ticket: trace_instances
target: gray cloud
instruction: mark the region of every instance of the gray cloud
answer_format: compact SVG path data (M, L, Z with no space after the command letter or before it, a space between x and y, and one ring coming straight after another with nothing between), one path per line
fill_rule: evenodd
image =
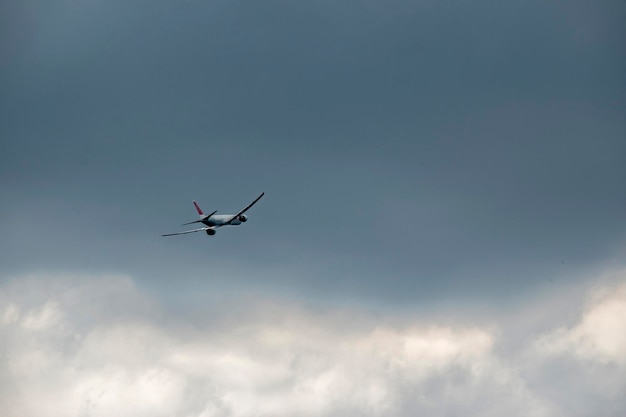
M364 297L391 304L450 294L518 293L546 279L591 270L621 254L624 240L624 141L621 25L615 19L623 5L606 1L590 9L582 1L563 7L537 2L504 5L490 1L450 7L438 2L341 3L319 1L295 5L272 2L260 6L250 2L191 4L105 2L83 7L67 2L41 9L11 6L10 15L27 24L28 34L4 39L12 57L3 71L1 176L3 199L1 228L11 239L4 242L2 265L10 273L33 263L132 273L148 282L168 281L169 276L155 271L174 269L191 285L207 280L194 259L207 259L220 270L233 263L246 270L290 270L267 283L282 292L288 279L294 292ZM268 196L254 211L245 243L221 233L218 246L193 237L181 243L155 242L153 238L193 216L191 198L220 211L235 210L263 189Z

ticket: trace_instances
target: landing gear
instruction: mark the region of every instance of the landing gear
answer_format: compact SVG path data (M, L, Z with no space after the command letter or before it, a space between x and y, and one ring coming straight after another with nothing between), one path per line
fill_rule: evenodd
M207 229L206 231L207 235L208 235L212 236L216 234L216 231L213 229Z

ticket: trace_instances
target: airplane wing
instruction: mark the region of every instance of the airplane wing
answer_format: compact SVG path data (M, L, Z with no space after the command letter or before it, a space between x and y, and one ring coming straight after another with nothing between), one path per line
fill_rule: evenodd
M243 209L238 212L238 213L234 215L227 221L223 224L229 224L238 217L243 214L249 209L260 199L264 196L264 192L262 192L255 200Z
M174 233L160 235L164 237L169 236L180 235L192 233L196 232L205 231L210 229L214 229L214 227L205 227L201 228L185 231Z

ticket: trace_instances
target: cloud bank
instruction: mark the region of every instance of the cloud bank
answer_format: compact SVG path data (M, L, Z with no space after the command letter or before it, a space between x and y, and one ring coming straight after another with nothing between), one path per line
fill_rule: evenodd
M570 305L577 318L575 323L547 329L542 334L528 334L522 347L503 349L509 323L467 325L406 316L377 317L362 311L339 309L320 311L304 308L292 302L271 300L234 304L218 313L207 308L188 316L171 313L125 277L66 277L34 276L8 282L0 287L0 408L5 416L223 416L443 416L466 415L499 416L544 416L609 415L626 406L621 394L626 386L626 344L625 339L626 281L592 295L587 305Z

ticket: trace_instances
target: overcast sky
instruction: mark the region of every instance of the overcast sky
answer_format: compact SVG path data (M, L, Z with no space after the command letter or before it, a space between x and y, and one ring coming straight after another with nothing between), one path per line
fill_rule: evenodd
M626 57L624 50L626 6L622 0L581 1L280 1L31 1L4 1L0 8L0 337L0 407L11 416L147 415L230 416L535 415L539 416L618 415L626 406L620 395L626 384L626 299ZM265 190L244 226L220 229L213 238L201 233L162 239L159 234L185 230L179 224L197 219L191 201L196 199L205 212L234 213Z

